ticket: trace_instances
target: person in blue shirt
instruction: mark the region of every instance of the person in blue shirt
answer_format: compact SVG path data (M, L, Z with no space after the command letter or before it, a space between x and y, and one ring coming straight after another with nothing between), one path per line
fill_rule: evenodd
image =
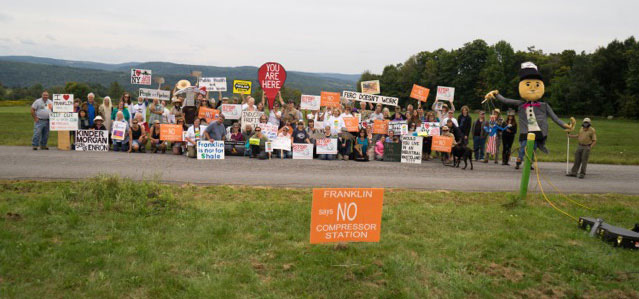
M503 131L512 125L509 125L504 127L500 127L497 123L496 115L494 113L490 118L488 125L484 126L484 130L488 133L488 136L486 146L486 157L483 162L486 163L493 158L496 157L497 151L497 134L499 131ZM497 163L496 159L494 163Z
M368 161L369 159L367 152L368 150L369 144L369 140L365 129L360 129L360 130L356 139L356 144L354 148L355 149L354 153L354 157L355 161Z
M87 103L84 104L82 108L87 112L87 116L89 121L89 126L93 126L93 122L95 118L98 114L98 106L96 102L95 101L95 97L94 93L89 93L87 96Z

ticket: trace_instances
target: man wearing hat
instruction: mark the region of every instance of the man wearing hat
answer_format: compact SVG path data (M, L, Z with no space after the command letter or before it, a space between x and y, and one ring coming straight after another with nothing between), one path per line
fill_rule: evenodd
M579 170L579 178L583 179L585 177L590 151L596 143L596 134L595 129L591 126L591 122L590 118L585 118L579 131L578 135L569 135L570 138L577 138L579 144L577 149L575 153L575 160L571 172L566 175L569 176L576 177Z
M106 126L103 123L103 118L99 115L94 118L94 124L91 128L91 129L98 130L107 130Z

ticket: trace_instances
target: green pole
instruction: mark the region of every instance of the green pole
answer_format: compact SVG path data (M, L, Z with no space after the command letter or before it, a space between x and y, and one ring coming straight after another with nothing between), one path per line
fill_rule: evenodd
M520 200L525 200L527 195L528 183L529 185L530 170L532 162L531 160L533 154L535 138L535 134L531 133L528 133L527 138L526 150L523 159L524 162L523 167L520 186Z

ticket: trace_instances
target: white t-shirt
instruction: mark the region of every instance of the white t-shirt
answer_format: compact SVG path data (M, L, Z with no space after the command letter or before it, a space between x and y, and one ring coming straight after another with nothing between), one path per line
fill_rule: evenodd
M201 140L204 135L204 131L206 128L206 126L200 126L199 130L197 133L194 126L194 124L187 129L186 136L184 137L192 139L197 142L199 140ZM196 144L188 142L188 145L194 146Z
M378 113L376 113L374 112L370 114L369 119L370 120L384 120L384 117L382 112Z
M141 113L143 116L143 121L146 122L146 113L147 107L145 103L143 101L142 103L136 102L133 106L130 112L131 116L130 119L133 120L134 116L139 113Z
M245 103L246 104L242 104L242 109L243 111L248 109L249 107L249 105ZM253 107L253 111L256 111L257 109L256 105L252 105Z
M440 123L441 127L446 126L447 122L449 118L447 117L443 119ZM457 120L454 118L450 118L452 121L454 125L458 127L459 126Z
M342 128L346 126L341 116L335 117L332 114L329 118L324 121L324 126L330 126L331 130L331 134L336 134L340 133Z

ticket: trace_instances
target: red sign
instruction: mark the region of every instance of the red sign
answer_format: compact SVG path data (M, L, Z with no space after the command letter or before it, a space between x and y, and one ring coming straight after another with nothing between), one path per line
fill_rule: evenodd
M258 80L261 87L267 99L268 99L269 109L272 109L275 98L278 92L283 86L286 80L286 72L282 65L278 63L272 62L267 62L260 67L258 71Z

